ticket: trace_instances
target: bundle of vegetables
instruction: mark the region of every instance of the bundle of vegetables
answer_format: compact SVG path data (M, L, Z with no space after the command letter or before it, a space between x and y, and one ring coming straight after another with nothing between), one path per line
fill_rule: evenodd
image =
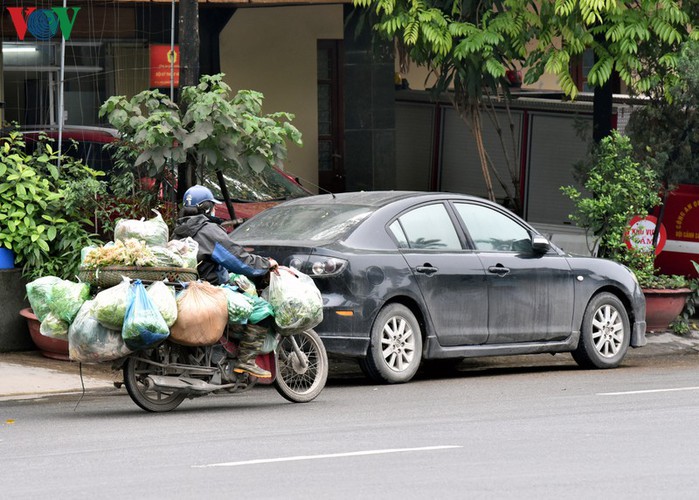
M170 332L162 315L151 300L141 280L135 280L129 289L126 313L123 324L122 333L122 338L129 349L136 350L152 347L168 337Z
M103 246L94 248L85 255L83 262L83 266L89 268L97 268L111 266L122 266L151 267L157 265L157 260L152 250L147 246L146 242L133 239L126 239L108 243Z
M294 269L280 266L278 272L270 274L270 284L267 290L268 300L274 311L275 322L280 332L285 333L290 333L307 330L318 325L323 320L322 299L320 292L310 277Z
M68 330L69 356L71 360L87 363L96 363L114 360L126 356L132 352L125 344L119 331L110 330L101 325L94 316L93 312L94 300L89 300L84 303L75 319Z
M222 285L221 288L225 291L228 304L228 320L229 324L244 323L247 321L253 311L253 306L249 298L243 294L236 291L228 285Z
M197 269L197 257L199 245L193 238L188 237L180 240L177 239L169 241L166 248L179 254L182 258L184 263L183 267L190 269Z
M118 221L115 227L114 233L115 241L125 241L128 239L134 239L141 240L151 246L166 246L169 239L169 230L167 225L158 211L152 210L157 214L154 218L147 220L123 219Z

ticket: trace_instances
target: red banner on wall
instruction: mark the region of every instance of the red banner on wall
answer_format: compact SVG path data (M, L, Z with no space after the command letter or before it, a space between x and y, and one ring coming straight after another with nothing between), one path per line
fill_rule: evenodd
M174 61L174 87L179 87L179 61L180 57L178 44L174 46L174 55L171 54L171 45L150 45L150 88L169 88L171 83L171 65Z

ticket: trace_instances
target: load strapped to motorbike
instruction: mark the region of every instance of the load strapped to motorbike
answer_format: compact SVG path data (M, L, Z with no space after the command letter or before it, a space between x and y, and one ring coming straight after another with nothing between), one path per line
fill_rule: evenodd
M41 322L41 335L68 340L70 360L84 363L112 363L114 368L123 370L124 385L131 399L145 411L160 412L173 410L185 400L212 393L235 393L245 391L258 384L272 384L283 397L292 402L307 402L316 398L325 386L328 373L328 358L322 342L313 329L322 319L322 298L311 278L291 268L280 267L269 275L269 285L260 292L246 276L232 274L228 283L218 286L197 280L197 243L190 238L170 241L167 225L159 214L151 220L122 220L117 223L114 241L103 246L84 249L77 283L51 276L38 278L27 285L27 294L34 313ZM256 358L250 361L262 372L270 371L265 379L236 369L251 333L259 340Z

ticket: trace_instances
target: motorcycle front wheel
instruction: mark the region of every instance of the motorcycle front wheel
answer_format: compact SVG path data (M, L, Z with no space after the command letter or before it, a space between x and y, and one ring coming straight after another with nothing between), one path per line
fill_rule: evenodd
M157 365L168 361L170 349L164 344L153 349L137 352L128 357L123 367L124 385L131 399L142 409L151 412L165 412L170 411L178 407L187 396L174 389L168 390L152 387L148 382L148 375L165 375L164 370Z
M321 339L312 329L303 332L282 337L276 350L276 371L274 385L279 394L289 401L301 403L308 402L316 398L324 388L328 375L328 359L326 351Z

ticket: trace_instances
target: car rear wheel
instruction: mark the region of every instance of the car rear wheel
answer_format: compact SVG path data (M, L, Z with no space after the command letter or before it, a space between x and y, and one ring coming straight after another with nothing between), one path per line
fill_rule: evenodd
M630 341L630 324L627 312L623 304L614 294L604 292L593 297L585 311L582 324L580 340L577 349L572 352L573 358L582 368L613 368L618 366L626 355Z
M422 338L419 324L413 313L406 307L400 304L389 304L380 311L373 325L371 335L371 343L366 358L360 360L360 365L362 369L373 381L383 383L403 383L412 379L419 367L422 357Z

